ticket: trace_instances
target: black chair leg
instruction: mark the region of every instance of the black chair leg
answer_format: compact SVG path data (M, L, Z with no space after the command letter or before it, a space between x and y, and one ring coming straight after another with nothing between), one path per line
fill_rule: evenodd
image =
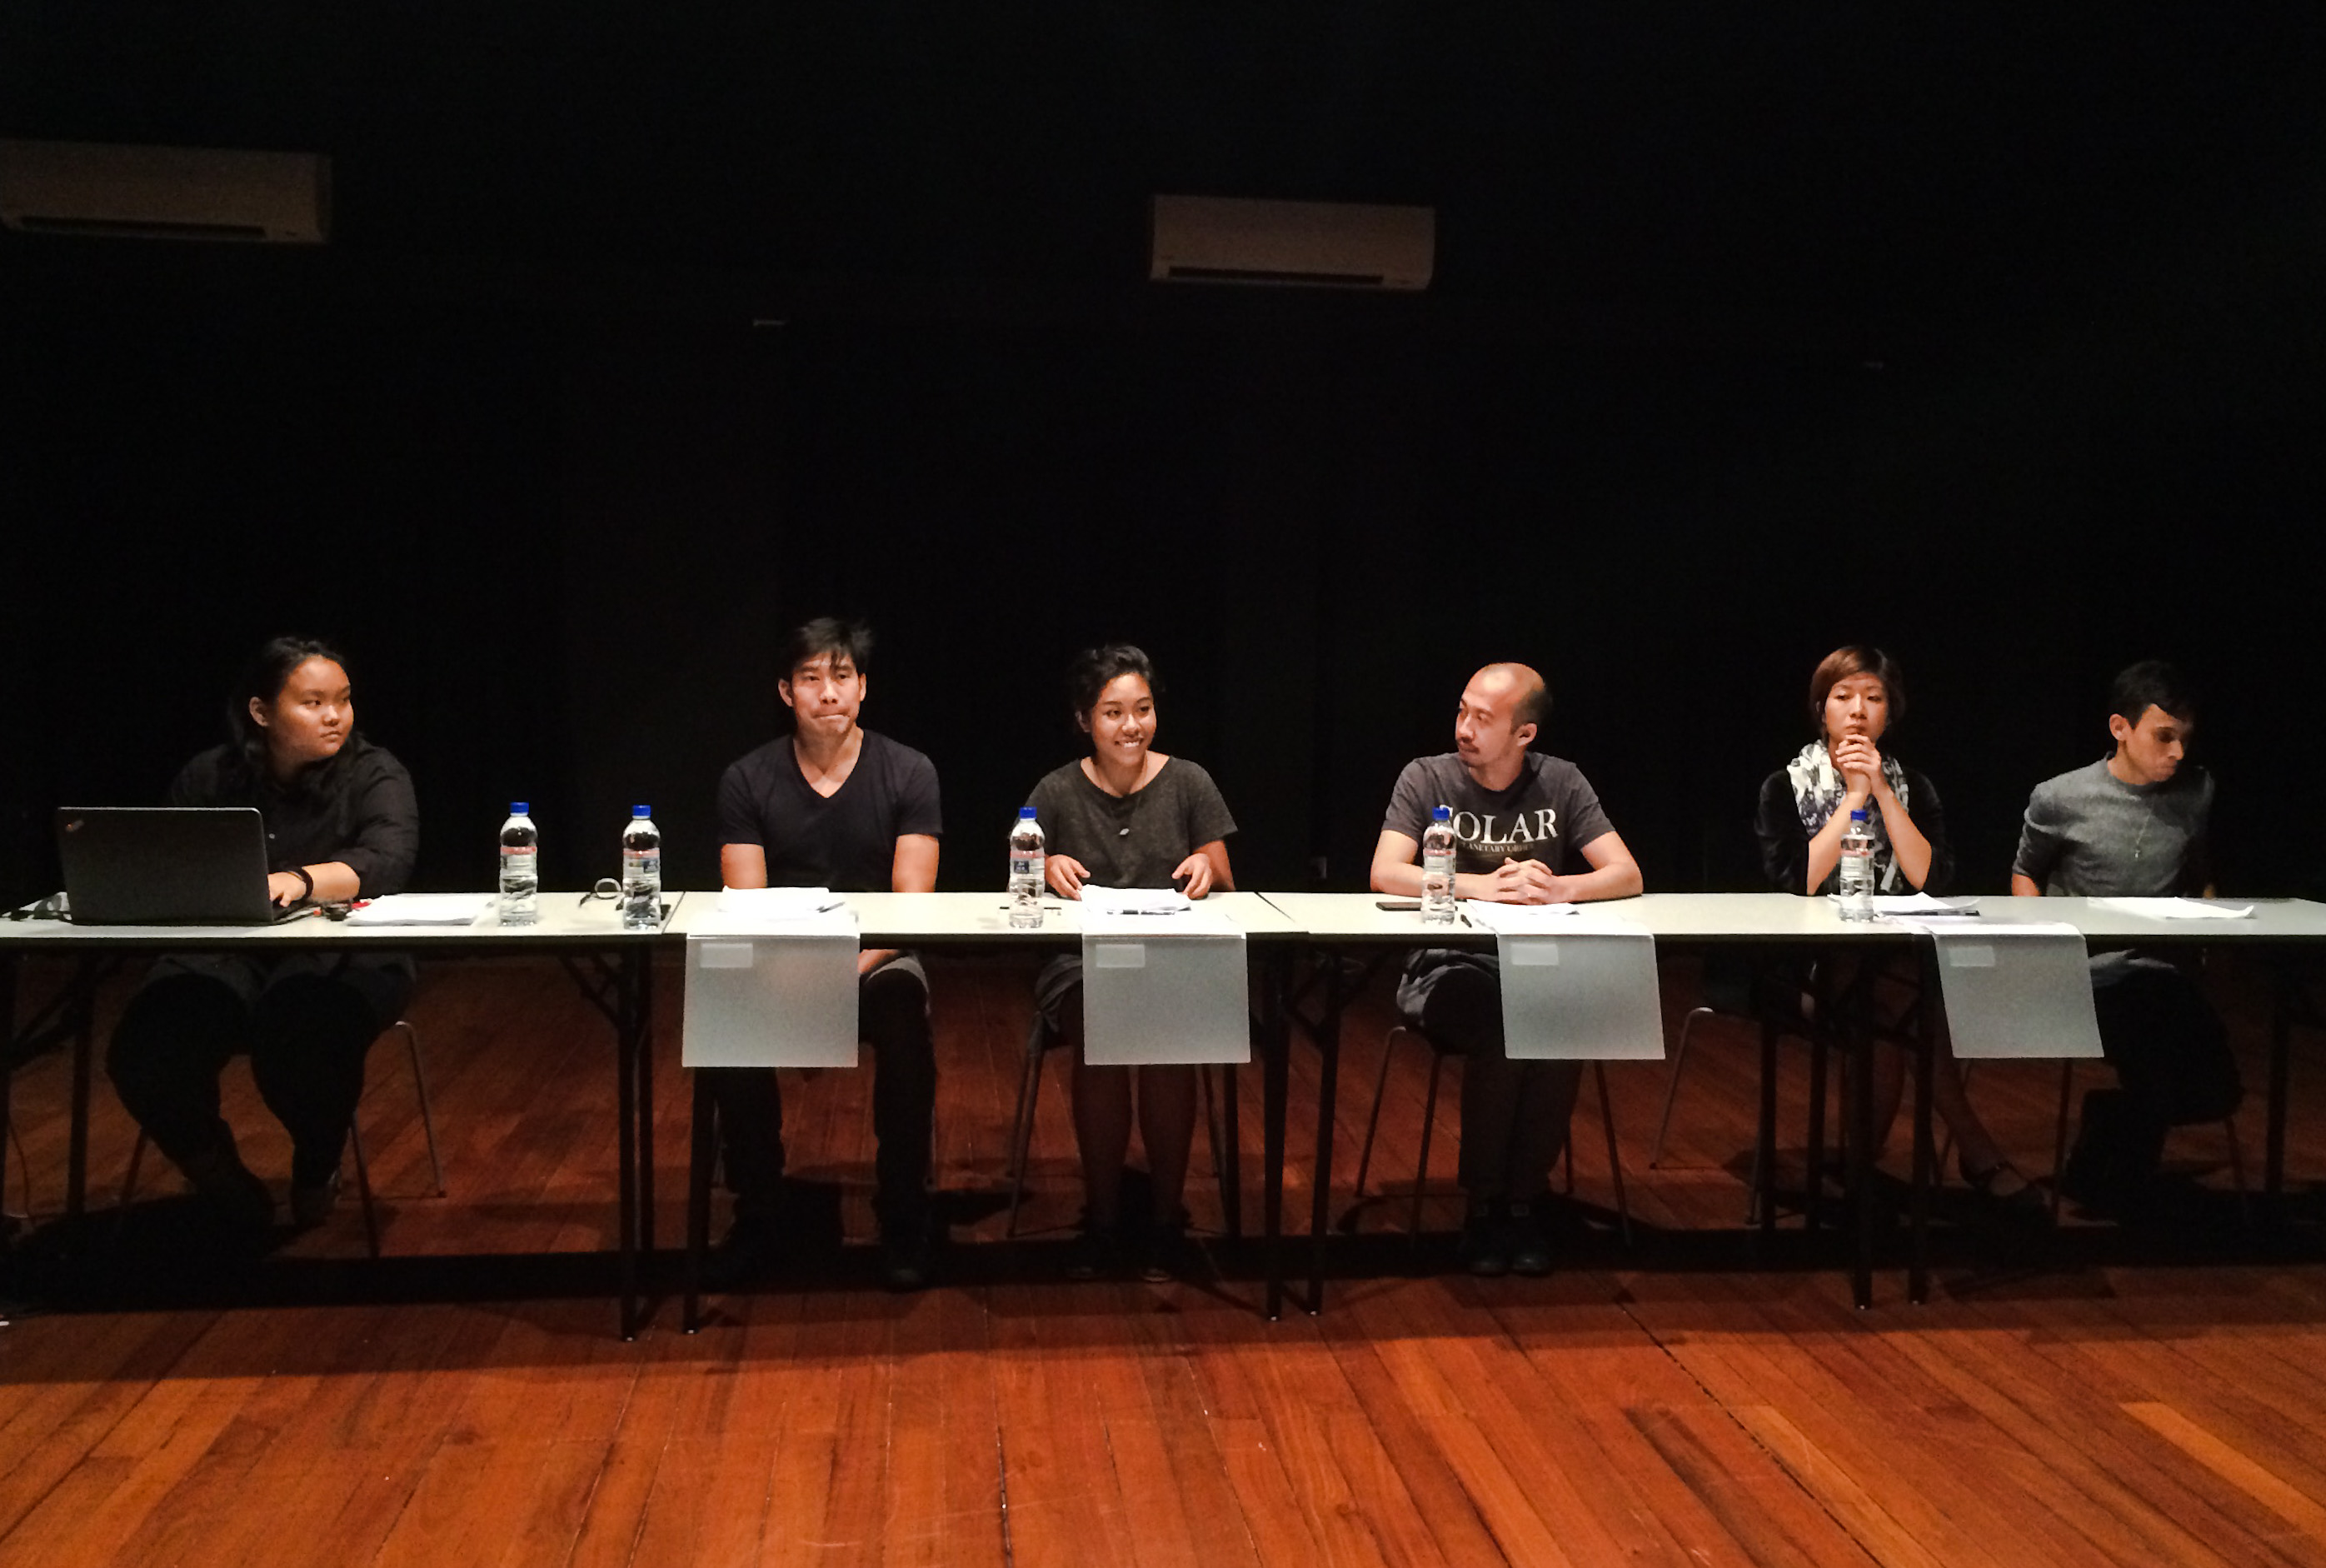
M1009 1164L1009 1218L1005 1235L1012 1239L1017 1236L1028 1161L1040 1085L1042 1063L1047 1046L1038 1020L1029 1031L1017 1115L1013 1127Z
M1403 1031L1393 1028L1384 1041L1382 1063L1357 1171L1354 1201L1342 1224L1344 1229L1354 1225L1356 1213L1365 1201L1365 1184L1384 1097L1396 1039Z
M1627 1249L1633 1246L1633 1231L1615 1126L1604 1062L1595 1060L1593 1068L1600 1105L1608 1160L1623 1241ZM1572 1134L1568 1139L1571 1171Z
M1410 1245L1418 1245L1420 1235L1422 1209L1428 1168L1428 1157L1434 1126L1435 1106L1437 1100L1443 1056L1433 1048L1430 1070L1409 1226Z

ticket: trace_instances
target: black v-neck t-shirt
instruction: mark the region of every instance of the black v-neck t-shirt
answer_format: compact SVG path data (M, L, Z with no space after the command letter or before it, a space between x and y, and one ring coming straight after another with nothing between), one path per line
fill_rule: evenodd
M881 892L891 891L896 840L906 835L942 835L937 770L925 754L866 730L857 764L837 791L828 798L817 794L800 770L788 734L763 745L728 767L718 791L721 844L759 845L766 855L768 886L826 887L837 891Z

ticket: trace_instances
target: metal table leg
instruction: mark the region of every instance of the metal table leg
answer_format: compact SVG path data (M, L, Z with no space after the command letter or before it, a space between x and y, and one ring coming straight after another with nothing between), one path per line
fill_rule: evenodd
M656 1173L653 1079L654 1072L652 1029L654 974L651 952L643 952L636 958L637 976L636 1025L639 1042L635 1055L637 1078L637 1123L638 1244L641 1255L651 1263L656 1251L655 1177Z
M638 1079L637 1059L640 1045L637 1015L637 956L626 953L619 961L613 1010L617 1038L619 1236L619 1321L622 1339L635 1340L642 1317L637 1290L639 1224L637 1175Z
M2303 998L2293 957L2283 956L2276 966L2276 985L2269 1056L2263 1210L2267 1223L2275 1227L2284 1219L2283 1192L2285 1133L2290 1072L2291 1031Z
M0 957L0 1138L5 1138L11 1128L13 1077L15 1061L15 1003L23 960L20 956L12 953ZM6 1172L5 1147L0 1145L0 1253L5 1253L10 1241L5 1219Z
M74 1041L71 1071L66 1209L69 1218L79 1219L85 1214L87 1204L88 1145L94 1041L95 995L100 980L98 961L87 960L74 982L77 994L72 1001Z
M691 1115L685 1274L683 1321L684 1331L695 1334L701 1327L700 1302L702 1287L702 1271L710 1223L710 1181L715 1143L716 1105L706 1073L699 1069L693 1072Z
M1876 1227L1876 1212L1873 1181L1873 1054L1877 1048L1871 1031L1850 1027L1847 1031L1852 1059L1849 1085L1850 1147L1848 1153L1848 1208L1854 1217L1856 1232L1852 1269L1852 1293L1855 1305L1862 1310L1871 1306L1873 1262Z
M1284 1024L1285 1012L1282 953L1270 952L1264 966L1263 1008L1264 1178L1263 1218L1266 1284L1265 1314L1272 1321L1280 1316L1283 1284L1281 1235L1287 1103L1289 1089L1289 1032Z
M1917 1002L1919 1018L1911 1198L1911 1245L1908 1291L1910 1303L1923 1304L1928 1296L1928 1226L1933 1159L1933 1097L1938 1056L1941 1043L1941 1011L1939 1004L1939 978L1935 938L1926 938L1917 944L1921 970L1921 984Z
M1313 1315L1322 1311L1326 1245L1330 1228L1330 1199L1333 1175L1341 1014L1345 999L1339 954L1326 951L1317 959L1327 967L1323 1019L1315 1037L1321 1055L1307 1311Z

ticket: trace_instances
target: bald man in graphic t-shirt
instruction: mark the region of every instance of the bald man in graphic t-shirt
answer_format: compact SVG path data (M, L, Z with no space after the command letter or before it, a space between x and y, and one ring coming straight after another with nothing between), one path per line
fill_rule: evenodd
M1641 872L1579 770L1562 759L1530 752L1550 700L1543 677L1523 664L1497 663L1478 670L1463 691L1455 723L1456 752L1418 759L1402 770L1372 862L1373 889L1408 898L1422 892L1419 844L1436 806L1449 807L1456 839L1455 892L1459 898L1510 903L1575 902L1636 895L1643 889ZM1534 1207L1549 1190L1550 1172L1564 1144L1581 1074L1577 1062L1507 1059L1503 1038L1498 959L1487 952L1426 948L1412 955L1397 992L1400 1012L1439 1046L1465 1056L1459 1179L1469 1203L1460 1253L1474 1274L1545 1274L1550 1259Z

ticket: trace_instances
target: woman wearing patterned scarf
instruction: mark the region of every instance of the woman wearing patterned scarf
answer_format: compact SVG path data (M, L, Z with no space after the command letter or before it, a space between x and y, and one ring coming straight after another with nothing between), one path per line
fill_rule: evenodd
M1953 858L1939 794L1926 776L1880 750L1886 729L1905 710L1904 689L1898 665L1880 649L1847 645L1821 659L1811 678L1809 707L1818 735L1762 786L1756 826L1765 874L1774 888L1814 897L1836 890L1841 840L1853 811L1865 809L1872 835L1876 891L1884 894L1942 891L1953 871ZM2042 1197L2008 1160L1973 1111L1949 1052L1934 1077L1933 1109L1953 1133L1964 1180L1979 1196L2015 1208L2041 1211ZM1875 974L1839 975L1829 994L1863 996L1865 1012L1852 1023L1892 1039L1913 1006L1916 975L1911 961L1885 961ZM1886 1041L1873 1056L1877 1157L1903 1096L1904 1050Z

